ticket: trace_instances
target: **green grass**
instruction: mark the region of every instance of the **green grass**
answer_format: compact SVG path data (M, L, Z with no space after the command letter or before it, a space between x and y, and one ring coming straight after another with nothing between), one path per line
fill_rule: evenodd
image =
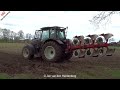
M11 54L18 53L20 54L22 49L23 48L25 44L23 43L0 43L0 51L8 53L13 53Z
M114 48L120 50L120 47L116 47Z
M5 73L0 73L0 79L10 79L11 77L11 76Z
M120 79L120 70L111 70L110 72L112 77L115 78Z
M30 74L23 74L25 73L20 74L16 74L12 75L12 76L5 73L0 73L0 79L40 79L40 77L38 75L36 78L36 75Z
M120 50L120 46L110 46L111 48L115 48L116 50Z
M12 77L10 78L13 79L35 79L36 78L35 75L30 74L26 74L22 73L24 74L16 74Z
M97 66L97 65L92 69L88 69L84 70L86 69L79 71L77 69L76 73L77 79L106 79L111 77L113 76L110 76L111 71L110 73L109 71L110 69L104 66Z
M104 70L100 72L101 71L95 72L97 71L93 72L95 71L90 71L79 73L78 72L78 77L76 78L87 79L120 79L120 70L108 68L105 69L105 67L103 67ZM99 72L99 73L98 74L98 72Z

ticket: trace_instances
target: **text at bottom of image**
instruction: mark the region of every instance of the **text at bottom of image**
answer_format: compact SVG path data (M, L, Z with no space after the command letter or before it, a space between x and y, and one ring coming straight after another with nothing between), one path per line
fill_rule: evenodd
M44 77L51 78L76 78L76 75L52 75L44 74Z

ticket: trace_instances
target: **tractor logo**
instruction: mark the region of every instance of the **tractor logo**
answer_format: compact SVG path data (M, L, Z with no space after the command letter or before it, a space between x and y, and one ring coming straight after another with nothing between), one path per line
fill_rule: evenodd
M0 20L3 20L10 12L11 11L0 11Z

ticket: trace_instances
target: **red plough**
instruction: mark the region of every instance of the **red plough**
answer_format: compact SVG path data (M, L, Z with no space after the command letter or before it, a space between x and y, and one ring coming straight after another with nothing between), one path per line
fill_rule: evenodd
M86 36L86 38L83 36L75 36L72 42L73 43L69 43L68 46L67 50L75 52L72 54L76 57L77 57L81 58L87 56L85 55L95 57L106 55L107 56L112 56L112 55L115 51L115 49L111 49L109 46L111 45L108 43L109 38L110 38L114 35L109 33L107 34L102 34L98 35L94 34L95 35L90 35Z

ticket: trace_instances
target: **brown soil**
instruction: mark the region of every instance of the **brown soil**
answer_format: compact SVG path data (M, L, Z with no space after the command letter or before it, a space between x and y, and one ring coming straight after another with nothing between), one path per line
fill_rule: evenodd
M116 51L113 56L109 56L108 58L108 56L98 57L92 57L80 58L76 58L72 57L70 61L68 61L60 63L53 63L45 62L39 59L40 58L35 58L34 60L30 61L23 59L21 55L13 54L15 55L11 54L0 52L0 73L7 73L12 75L15 74L26 73L30 73L35 74L41 76L39 75L50 74L74 74L78 71L84 71L82 72L89 70L96 70L97 73L100 73L97 71L101 71L96 69L97 66L101 66L114 69L114 68L116 69L120 69L120 56L119 51Z

